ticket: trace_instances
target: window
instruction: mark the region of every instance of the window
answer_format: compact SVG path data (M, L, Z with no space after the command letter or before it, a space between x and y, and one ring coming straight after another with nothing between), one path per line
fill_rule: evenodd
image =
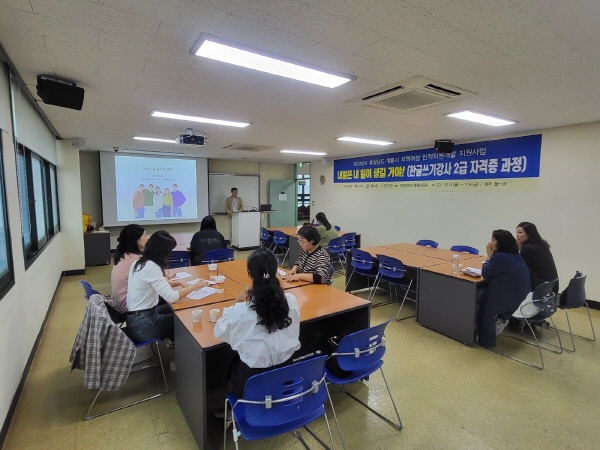
M0 299L14 284L14 277L11 251L9 227L8 226L6 195L4 180L5 180L2 154L1 137L0 135Z
M60 230L59 221L56 167L23 145L17 144L17 164L18 184L22 224L22 235L26 266L30 264L53 236Z

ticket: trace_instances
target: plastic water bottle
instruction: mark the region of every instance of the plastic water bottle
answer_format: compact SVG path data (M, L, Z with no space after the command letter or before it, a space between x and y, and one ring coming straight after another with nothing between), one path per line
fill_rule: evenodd
M459 273L460 268L459 259L459 254L453 254L452 259L452 271L453 275L458 275Z

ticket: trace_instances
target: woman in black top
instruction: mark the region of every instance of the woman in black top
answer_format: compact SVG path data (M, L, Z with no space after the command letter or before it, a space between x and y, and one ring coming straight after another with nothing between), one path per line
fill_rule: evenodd
M193 265L201 265L205 255L208 251L217 249L226 248L226 243L223 235L216 230L216 222L212 216L206 216L202 219L200 231L194 234L190 244L190 260Z
M542 283L558 279L557 269L552 255L550 251L550 245L540 235L535 224L528 222L520 222L516 229L516 239L519 244L521 256L527 265L530 271L532 288L533 290ZM557 293L559 288L558 280L554 287L553 291Z

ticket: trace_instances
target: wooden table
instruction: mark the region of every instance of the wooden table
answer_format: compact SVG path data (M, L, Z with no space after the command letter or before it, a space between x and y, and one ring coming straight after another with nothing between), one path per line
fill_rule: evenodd
M223 406L229 369L234 353L229 345L221 342L214 336L214 324L209 322L209 313L205 309L200 323L193 324L191 310L187 309L175 312L175 335L177 348L176 397L179 405L200 449L222 448L222 419L215 419L212 412L215 408ZM287 290L298 298L301 319L300 332L301 348L292 356L295 360L314 354L325 348L324 344L329 337L354 332L368 327L370 323L370 303L362 299L334 288L322 285L310 285ZM232 305L233 300L213 305L220 309Z
M392 249L434 258L450 261L452 260L454 254L459 254L461 260L465 260L477 257L479 256L477 255L461 252L452 251L447 249L435 248L409 243L400 243L396 244L388 244L382 246Z
M289 252L289 267L292 267L297 260L301 252L301 249L296 239L297 233L301 226L294 226L290 227L280 227L268 228L268 231L280 231L285 234L288 238ZM361 237L358 233L355 238L356 243L356 247L359 248L361 243ZM339 238L345 234L349 232L341 230L337 232Z
M236 260L223 263L218 263L217 271L221 274L243 286L252 286L252 281L248 274L247 267L247 260ZM282 279L281 275L277 274L277 278L279 279L281 286L284 290L310 284L312 283L308 281L303 281L289 282Z
M453 275L451 262L445 262L444 264L426 267L421 270L419 289L420 294L419 301L419 323L428 328L470 346L474 344L476 321L477 288L484 288L485 282L481 277L475 278L463 274ZM484 257L480 256L466 260L463 264L463 268L470 267L481 269Z
M172 308L176 311L184 309L194 308L235 299L244 289L245 285L240 284L230 278L226 277L224 285L224 293L214 293L199 300L193 300L186 297L172 304ZM192 275L192 277L182 279L182 281L190 281L196 278L209 280L210 278L207 265L202 265L198 266L192 266L173 269L169 269L168 274L186 272Z

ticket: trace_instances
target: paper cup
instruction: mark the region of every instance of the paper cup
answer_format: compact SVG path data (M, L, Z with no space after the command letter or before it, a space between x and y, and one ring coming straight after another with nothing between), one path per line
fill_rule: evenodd
M208 268L210 277L210 279L214 281L217 275L217 264L213 264L215 263L211 264L208 264Z
M210 317L210 321L212 322L216 322L220 311L219 309L212 309L209 311Z
M224 292L224 288L225 276L221 275L219 276L217 276L216 275L214 288L216 289L217 293L222 293Z
M203 311L202 309L196 309L198 310L193 310L192 313L193 323L197 323L201 322L201 318Z

